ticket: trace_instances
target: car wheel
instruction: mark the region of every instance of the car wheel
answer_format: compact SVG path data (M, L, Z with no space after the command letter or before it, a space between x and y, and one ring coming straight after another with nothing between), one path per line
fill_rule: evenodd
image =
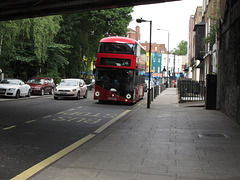
M42 97L45 93L43 88L41 91L41 95Z
M79 90L76 98L78 101L80 98L80 92Z
M57 100L58 100L58 97L54 96L54 99Z
M15 97L18 98L20 97L20 90L17 90L16 95Z
M49 93L51 96L54 92L54 90L53 87Z
M29 89L27 96L28 97L32 96L31 95L31 89Z
M86 89L85 95L82 97L87 98L88 95L88 91Z

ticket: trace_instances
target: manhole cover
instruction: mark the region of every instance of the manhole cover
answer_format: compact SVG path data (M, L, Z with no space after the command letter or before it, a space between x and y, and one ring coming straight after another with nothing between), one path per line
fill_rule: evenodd
M224 134L218 133L200 133L198 134L200 138L203 137L211 137L216 138L214 137L219 138L224 138L228 137Z

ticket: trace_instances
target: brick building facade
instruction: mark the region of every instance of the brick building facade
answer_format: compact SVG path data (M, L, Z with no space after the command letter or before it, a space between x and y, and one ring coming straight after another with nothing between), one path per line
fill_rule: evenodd
M151 50L152 53L156 53L167 54L167 50L165 46L165 44L162 44L152 43ZM145 47L147 52L149 52L150 44L151 43L146 42L145 43L141 43L143 47Z
M130 28L128 28L127 37L134 39L138 41L140 41L140 27L138 26L136 26L135 30L134 30Z
M240 79L238 75L240 67L240 11L240 1L236 0L220 0L220 13L221 17L219 23L220 21L220 27L218 31L218 43L219 41L218 48L219 46L218 53L218 92L217 96L219 101L220 110L240 124Z

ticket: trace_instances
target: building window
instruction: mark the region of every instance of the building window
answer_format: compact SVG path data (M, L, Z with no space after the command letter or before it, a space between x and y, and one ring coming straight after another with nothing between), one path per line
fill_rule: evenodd
M158 63L160 63L160 56L158 59Z
M153 72L155 72L155 66L153 66Z
M158 73L160 73L160 67L158 65Z
M157 51L157 47L155 47L155 51Z

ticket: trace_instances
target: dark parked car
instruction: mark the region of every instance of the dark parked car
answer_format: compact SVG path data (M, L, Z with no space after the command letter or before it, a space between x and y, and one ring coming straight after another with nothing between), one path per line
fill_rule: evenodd
M88 90L92 90L94 86L94 84L92 80L93 79L85 78L84 80L87 86Z
M54 82L52 78L40 77L35 77L31 78L31 79L27 81L27 85L28 84L31 86L32 90L32 94L38 94L43 95L47 93L52 94L53 94L55 86Z

